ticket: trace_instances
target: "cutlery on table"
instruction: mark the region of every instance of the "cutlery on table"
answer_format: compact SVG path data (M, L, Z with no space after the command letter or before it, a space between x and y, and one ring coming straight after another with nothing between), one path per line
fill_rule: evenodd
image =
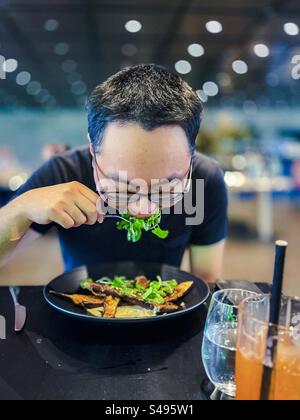
M19 292L20 294L20 289L17 287L9 287L9 290L13 300L15 309L15 332L19 332L22 331L25 325L27 316L26 313L26 307L21 305L20 304L18 300Z

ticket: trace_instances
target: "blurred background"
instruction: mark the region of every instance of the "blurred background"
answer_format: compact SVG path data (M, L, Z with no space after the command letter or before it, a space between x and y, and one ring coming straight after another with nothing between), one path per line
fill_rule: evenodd
M273 241L277 238L288 240L290 244L287 269L287 293L300 295L299 257L300 253L300 64L300 0L47 0L0 0L0 205L4 205L9 196L21 185L40 164L54 154L86 142L86 121L84 109L87 94L100 82L123 67L141 63L155 62L176 71L193 86L205 105L205 116L201 134L197 142L199 150L218 159L223 165L230 196L230 235L226 252L224 274L225 279L245 279L253 281L272 281ZM62 271L62 263L54 231L50 236L39 240L13 262L0 270L0 280L3 284L11 277L25 282L46 282Z

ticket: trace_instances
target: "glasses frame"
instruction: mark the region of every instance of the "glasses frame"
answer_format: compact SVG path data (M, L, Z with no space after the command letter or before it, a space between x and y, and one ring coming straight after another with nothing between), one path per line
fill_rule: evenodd
M190 164L189 169L186 176L184 176L184 181L186 178L187 183L182 192L178 193L174 192L169 192L165 194L170 197L175 194L181 198L178 199L171 203L171 200L168 202L173 205L179 202L184 199L184 195L190 192L191 188L192 181L193 165L193 157ZM105 176L100 167L97 160L96 155L94 150L94 154L92 158L95 168L96 168L97 184L96 188L99 195L104 198L106 203L113 202L107 196L107 194L119 194L118 192L112 191L104 191L98 188L99 184L101 188L101 183L98 171ZM149 201L155 204L159 204L161 202L160 200L157 202L152 200L153 193L143 193L137 192L131 194L138 197L134 202L138 202L141 197L147 197ZM113 203L120 203L125 204L125 202L120 202L122 201L118 200ZM134 201L127 200L127 205ZM157 193L161 195L163 193ZM109 179L108 177L105 178ZM165 206L160 206L163 207Z

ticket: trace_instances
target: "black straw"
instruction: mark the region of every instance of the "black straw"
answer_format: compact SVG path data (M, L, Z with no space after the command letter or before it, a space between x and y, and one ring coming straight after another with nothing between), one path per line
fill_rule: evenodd
M276 241L276 251L274 275L273 283L270 306L270 325L268 331L266 351L266 354L263 373L261 391L261 400L265 401L269 400L272 380L272 375L276 359L277 349L277 340L268 339L272 337L277 337L278 333L278 327L280 318L281 302L283 286L286 252L288 243L284 241Z

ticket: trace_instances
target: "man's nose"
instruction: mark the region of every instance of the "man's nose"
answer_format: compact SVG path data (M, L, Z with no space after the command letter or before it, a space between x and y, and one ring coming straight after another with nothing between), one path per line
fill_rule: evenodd
M157 212L158 208L156 204L151 202L148 198L144 197L141 197L137 202L129 203L128 208L130 214L138 218L145 218L149 217Z

